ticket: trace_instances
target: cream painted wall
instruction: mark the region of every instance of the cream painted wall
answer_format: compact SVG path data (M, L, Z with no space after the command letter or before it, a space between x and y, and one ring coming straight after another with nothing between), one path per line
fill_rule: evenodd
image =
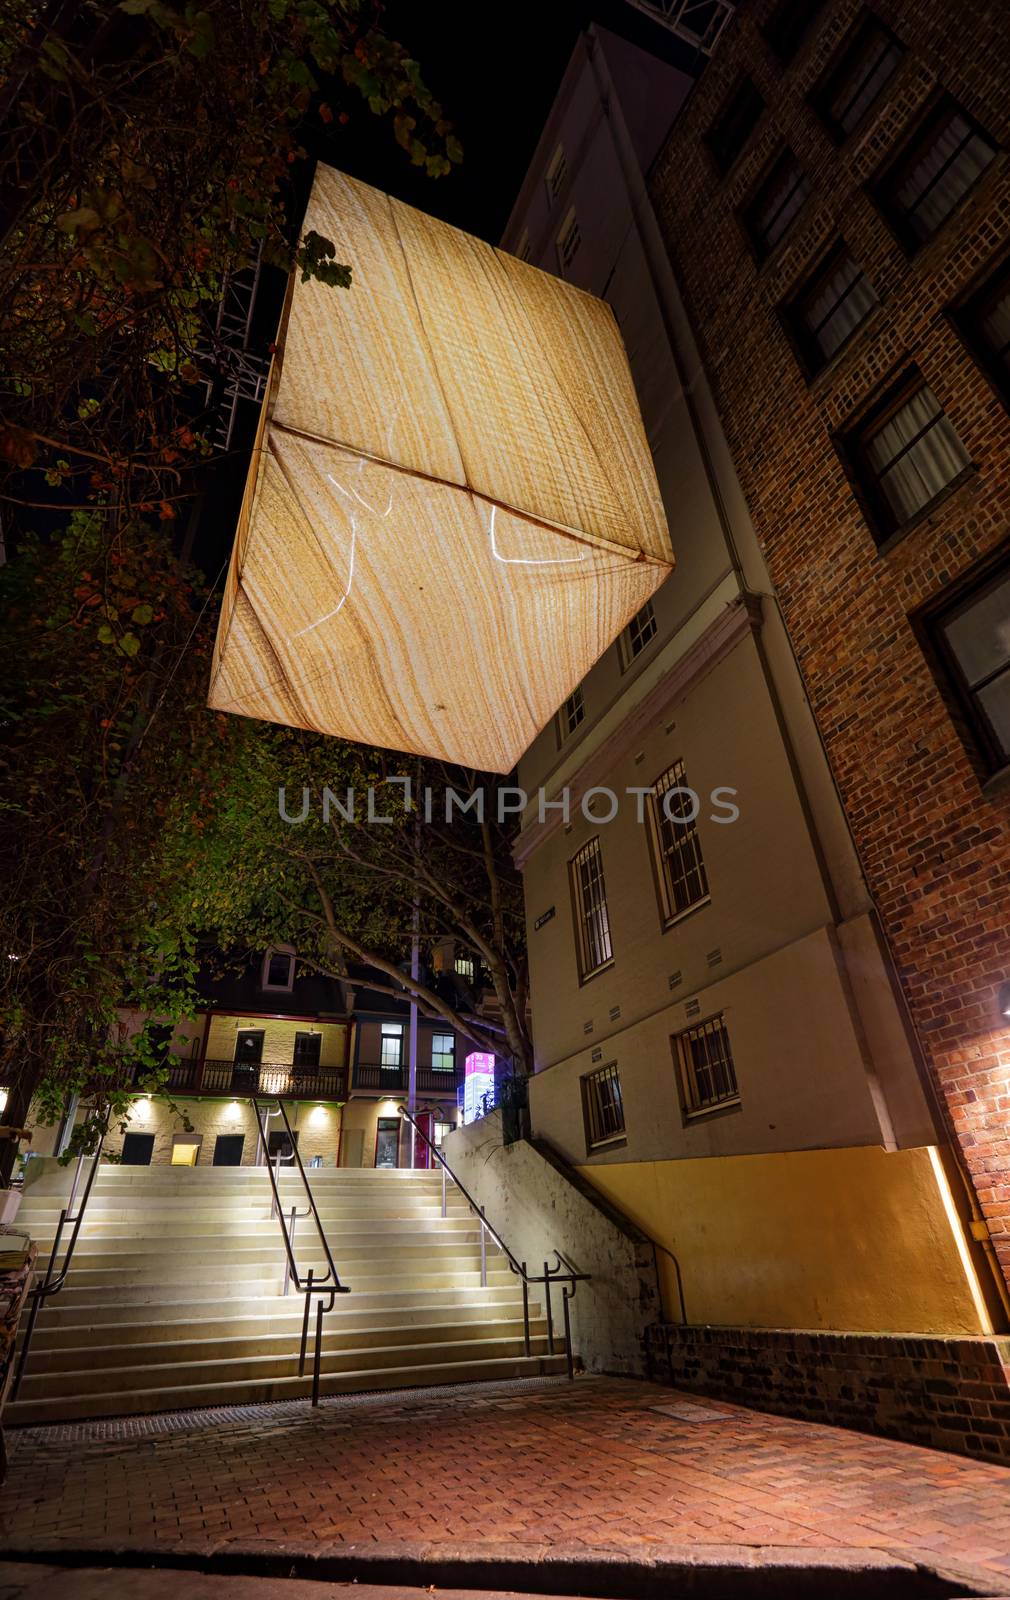
M585 1177L632 1220L675 1253L680 1263L688 1322L741 1326L948 1334L985 1332L927 1150L842 1149L706 1160L639 1162L581 1168ZM666 1306L677 1306L672 1267L662 1263Z
M207 1049L207 1060L227 1061L234 1059L236 1035L241 1030L264 1030L263 1060L265 1064L290 1064L293 1059L295 1033L302 1032L321 1033L320 1066L341 1067L345 1060L347 1023L295 1021L291 1019L262 1016L240 1017L214 1014L211 1021Z
M187 1114L195 1133L203 1136L198 1164L212 1165L216 1136L243 1133L242 1166L255 1164L257 1141L256 1121L248 1101L210 1098L190 1099L179 1098L174 1103ZM336 1164L342 1109L336 1104L319 1105L306 1101L288 1105L293 1127L299 1132L299 1150L306 1165L317 1154L325 1167ZM153 1164L170 1163L174 1136L186 1134L182 1116L173 1113L164 1101L138 1096L132 1103L126 1132L155 1134ZM36 1155L50 1155L54 1149L55 1128L35 1128L31 1150ZM124 1135L115 1128L106 1139L104 1148L112 1157L121 1154ZM277 1119L270 1119L269 1131L276 1131L280 1125Z

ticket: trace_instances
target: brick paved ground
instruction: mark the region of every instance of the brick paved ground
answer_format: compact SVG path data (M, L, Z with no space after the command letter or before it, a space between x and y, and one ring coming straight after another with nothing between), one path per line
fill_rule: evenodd
M659 1386L622 1380L582 1379L574 1383L490 1387L333 1399L314 1412L299 1403L12 1432L10 1477L0 1497L0 1537L7 1550L136 1547L223 1549L289 1547L318 1552L325 1547L508 1544L513 1551L548 1543L589 1550L649 1549L677 1544L879 1549L935 1565L965 1564L1005 1578L1010 1574L1010 1470L942 1453L696 1399Z

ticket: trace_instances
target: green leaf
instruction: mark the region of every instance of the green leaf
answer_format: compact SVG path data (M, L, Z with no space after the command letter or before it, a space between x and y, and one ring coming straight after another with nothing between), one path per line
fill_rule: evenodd
M119 642L119 649L127 656L131 658L137 655L140 648L140 642L135 634L127 632Z
M104 644L111 644L116 642L116 634L108 623L103 623L98 630L97 636L99 641Z
M136 624L143 625L150 623L154 615L153 610L150 605L144 603L137 606L131 613L131 621Z

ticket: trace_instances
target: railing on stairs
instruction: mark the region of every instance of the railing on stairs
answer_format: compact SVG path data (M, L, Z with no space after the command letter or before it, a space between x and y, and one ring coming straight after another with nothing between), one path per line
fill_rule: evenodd
M101 1161L103 1150L101 1141L93 1158L76 1214L72 1214L77 1196L86 1155L82 1153L78 1158L67 1206L62 1209L46 1268L41 1279L29 1293L30 1308L9 1398L14 1401L17 1397L27 1362L38 1317L44 1302L61 1290L67 1278L93 1186ZM57 1264L64 1233L69 1223L71 1231L62 1265Z
M574 1358L572 1350L570 1304L575 1295L578 1282L589 1281L591 1274L578 1272L559 1250L551 1249L557 1265L550 1267L548 1259L543 1262L543 1274L529 1274L526 1262L518 1260L486 1216L484 1208L478 1205L434 1144L407 1109L401 1106L400 1114L425 1144L441 1169L442 1184L441 1215L447 1215L447 1181L452 1181L480 1223L481 1263L481 1286L487 1285L487 1235L491 1237L507 1260L510 1270L521 1280L523 1292L524 1344L526 1356L531 1354L529 1289L543 1284L549 1355L555 1354L554 1322L551 1295L552 1287L561 1285L566 1359L569 1380L574 1379Z
M266 1165L272 1192L272 1211L279 1220L286 1257L285 1294L290 1284L305 1297L299 1358L299 1376L304 1376L312 1303L316 1302L311 1402L314 1407L319 1405L323 1318L335 1305L337 1295L351 1292L349 1286L341 1284L311 1188L308 1182L286 1108L280 1099L275 1102L286 1132L293 1159L292 1166L297 1169L308 1205L306 1211L299 1213L293 1207L289 1218L285 1216L277 1181L277 1169L269 1157L269 1144L264 1118L271 1115L257 1097L251 1097L251 1103L256 1119L261 1146L266 1155ZM298 1269L294 1245L294 1226L297 1215L307 1216L312 1215L326 1265L325 1274L319 1278L311 1266L303 1278Z

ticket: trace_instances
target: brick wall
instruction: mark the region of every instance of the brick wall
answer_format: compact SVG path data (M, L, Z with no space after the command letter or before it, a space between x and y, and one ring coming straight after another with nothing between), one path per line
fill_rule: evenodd
M856 1429L1010 1464L1010 1373L1004 1363L1007 1354L995 1340L981 1339L835 1334L665 1324L647 1330L647 1359L650 1376L683 1389L773 1412Z
M679 119L652 175L655 205L713 382L726 433L934 1086L971 1175L1005 1274L1010 1281L1010 1034L998 1023L996 988L1010 976L1010 786L986 780L913 631L911 615L1010 536L1010 416L944 313L1010 244L1010 159L1002 155L932 243L910 261L868 194L867 184L938 85L952 94L1005 150L1010 148L1010 50L1003 7L974 0L881 0L873 9L907 46L906 58L864 126L839 148L809 104L809 95L861 10L855 0L825 4L794 59L783 69L761 33L770 0L754 0L740 11ZM968 450L975 471L886 553L879 551L832 438L907 359L917 363ZM831 368L808 385L775 310L839 234L874 284L881 306ZM812 195L780 247L758 268L736 216L784 140L812 178ZM767 106L736 166L721 180L701 139L744 70L759 88Z

